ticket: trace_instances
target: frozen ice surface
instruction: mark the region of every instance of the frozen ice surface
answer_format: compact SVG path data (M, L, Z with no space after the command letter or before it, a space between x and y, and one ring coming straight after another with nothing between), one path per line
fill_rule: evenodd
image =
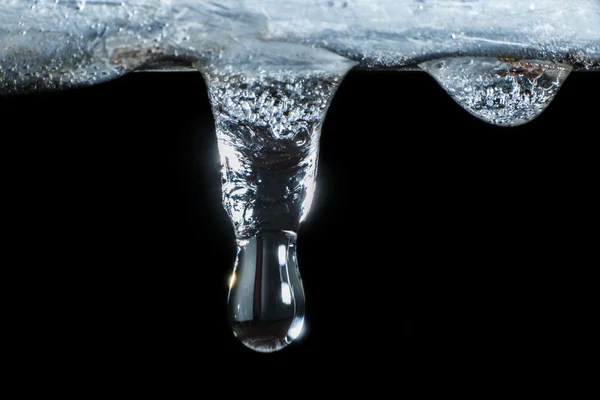
M502 56L572 64L575 69L600 69L600 0L425 0L218 0L1 0L0 5L0 92L52 89L91 84L111 79L150 63L166 60L188 66L194 63L206 66L224 57L236 61L238 66L261 63L263 57L295 58L295 49L281 46L274 55L262 50L267 43L304 46L303 54L307 63L326 51L357 62L364 68L393 68L412 67L429 60L453 56L490 57Z

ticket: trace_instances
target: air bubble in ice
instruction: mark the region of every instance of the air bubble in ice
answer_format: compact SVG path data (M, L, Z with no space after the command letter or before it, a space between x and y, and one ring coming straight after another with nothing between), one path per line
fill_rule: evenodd
M536 60L519 60L501 57L497 58L466 58L450 58L425 62L418 66L437 80L456 102L473 115L489 123L502 126L516 126L529 122L541 114L549 105L570 73L571 66Z

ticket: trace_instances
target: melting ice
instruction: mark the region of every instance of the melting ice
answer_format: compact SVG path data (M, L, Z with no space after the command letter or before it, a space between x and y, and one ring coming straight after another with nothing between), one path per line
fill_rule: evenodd
M241 68L225 63L203 68L213 110L221 163L223 204L234 226L238 247L234 270L230 284L228 307L229 320L235 335L247 347L260 352L270 352L282 349L301 334L304 318L304 295L296 255L296 232L309 211L315 189L320 133L327 109L343 76L355 64L324 52L312 52L297 59L298 63L288 63L284 67L270 56Z
M552 101L571 70L571 66L534 60L517 60L501 57L497 58L449 58L430 61L418 65L436 79L452 98L466 110L483 121L500 126L516 126L529 122L541 114Z

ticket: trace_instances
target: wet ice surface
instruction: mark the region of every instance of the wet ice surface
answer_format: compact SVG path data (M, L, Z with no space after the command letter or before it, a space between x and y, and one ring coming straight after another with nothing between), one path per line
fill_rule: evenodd
M446 56L503 56L569 63L580 69L600 69L600 3L596 0L540 0L528 2L517 0L426 0L291 0L284 2L277 0L244 1L240 0L36 0L5 0L0 3L0 92L22 92L26 90L60 89L97 83L118 77L150 62L169 59L189 65L193 61L205 66L222 57L236 58L242 65L260 63L261 58L252 56L268 42L304 46L306 55L312 50L324 50L359 63L364 68L401 68ZM267 56L281 56L278 52Z
M562 65L534 60L514 60L503 58L451 58L430 61L419 65L420 67L434 77L456 102L473 115L489 123L502 126L517 126L531 121L546 109L553 99L572 69L569 65Z

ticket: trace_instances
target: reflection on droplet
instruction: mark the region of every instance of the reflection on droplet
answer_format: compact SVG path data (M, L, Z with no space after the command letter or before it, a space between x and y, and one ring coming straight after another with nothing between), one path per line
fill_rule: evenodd
M285 245L281 244L278 249L278 258L280 266L284 267L287 261L287 248Z
M571 66L535 60L519 60L502 57L494 58L470 58L466 57L427 61L418 66L435 78L457 103L473 115L489 123L501 126L517 126L531 121L541 114L551 102L571 71Z
M230 277L229 282L229 288L231 289L235 283L236 279L236 275L235 270Z
M291 299L292 299L290 286L287 282L283 282L281 285L281 292L282 300L284 304L289 305L291 304Z
M234 274L237 279L232 279L228 301L229 319L235 336L246 346L256 351L268 353L282 349L293 341L301 333L304 319L304 293L297 263L296 252L296 235L292 232L275 231L277 232L262 232L255 236L246 240L241 246L239 241Z

